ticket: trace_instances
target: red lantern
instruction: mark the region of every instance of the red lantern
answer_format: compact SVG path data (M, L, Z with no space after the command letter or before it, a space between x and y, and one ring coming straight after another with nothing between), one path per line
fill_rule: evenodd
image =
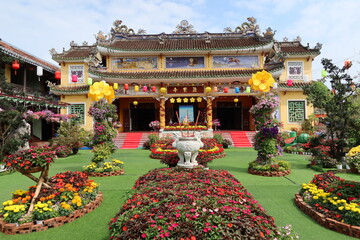
M214 86L216 87L213 87L213 92L218 92L218 87Z
M151 88L152 92L156 92L156 86L152 86Z
M72 82L76 83L78 80L78 79L77 75L72 75Z
M224 93L228 93L228 87L224 87Z
M143 86L143 92L147 92L148 88L147 90L147 86Z
M128 84L124 84L124 90L129 90L129 85Z
M293 86L293 81L289 79L288 81L287 79L287 85L289 86Z
M17 70L20 68L20 64L19 61L15 60L12 62L12 67L15 71L15 72L15 76L17 72L16 71Z
M55 74L55 78L56 80L60 80L61 78L61 72L60 71L56 71Z

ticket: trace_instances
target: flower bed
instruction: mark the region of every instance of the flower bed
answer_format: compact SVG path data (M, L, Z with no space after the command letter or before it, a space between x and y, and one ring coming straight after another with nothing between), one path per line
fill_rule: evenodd
M103 199L103 196L101 192L99 192L96 197L94 201L90 202L81 209L73 211L72 213L67 216L61 216L48 219L44 220L42 224L37 224L33 222L24 223L19 225L12 223L8 223L0 219L0 231L6 234L12 235L19 234L23 234L47 230L47 229L61 226L65 224L73 221L81 217L99 207Z
M102 177L115 176L122 175L124 174L124 170L123 169L119 170L110 172L87 172L88 175L92 177Z
M291 170L277 171L259 171L252 169L248 169L248 171L250 174L262 176L275 177L280 177L288 175L291 173Z
M323 225L329 228L340 232L346 234L359 237L360 235L360 183L358 182L350 181L342 179L330 172L315 175L311 182L307 184L303 184L296 201L300 204L301 200L303 201L301 208L311 216L316 216L317 222L319 222Z
M47 183L48 188L42 188L37 198L33 199L36 190L36 186L30 186L28 191L19 190L15 191L11 199L2 203L3 207L0 210L0 215L3 219L2 230L6 231L9 234L24 233L34 231L41 231L37 228L44 230L48 228L42 228L38 226L30 227L35 221L52 219L57 217L66 216L73 218L78 218L81 212L93 207L87 205L96 200L98 193L98 184L89 179L87 175L81 172L74 172L68 171L56 175L49 179ZM31 202L35 201L34 209L31 209ZM20 227L14 228L16 224L20 224ZM10 223L15 223L12 225L7 225Z
M89 165L83 167L85 173L89 175L90 176L96 177L100 177L115 176L124 174L124 162L121 161L113 158L111 162L104 162L100 164L93 162Z
M117 215L113 218L109 224L111 239L229 239L273 239L280 235L272 217L266 214L264 210L244 187L234 177L224 170L203 170L199 168L188 169L176 168L154 169L138 179L134 187L135 191L133 196L127 200Z
M290 165L288 162L284 161L280 161L274 160L272 164L267 164L265 165L259 164L255 161L249 163L249 166L248 171L250 174L262 176L275 177L280 177L288 175L291 173Z

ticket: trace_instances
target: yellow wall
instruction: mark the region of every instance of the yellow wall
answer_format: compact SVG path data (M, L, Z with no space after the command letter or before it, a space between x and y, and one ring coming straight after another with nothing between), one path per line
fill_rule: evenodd
M85 95L68 95L66 96L61 96L61 101L64 102L75 104L78 103L85 103L85 124L80 126L84 128L84 129L91 130L93 129L93 122L92 117L87 114L91 105L93 101ZM61 109L61 113L64 114L69 114L71 113L67 110L69 109Z
M5 76L6 82L9 82L10 84L11 80L11 66L10 64L6 64L5 67Z
M306 96L300 91L290 91L286 92L281 92L280 95L280 118L283 124L283 130L288 131L292 129L290 128L294 128L301 129L301 126L302 122L296 123L289 123L288 120L288 100L305 100L305 104L306 108L305 117L306 118L313 113L313 107L308 105L307 104Z

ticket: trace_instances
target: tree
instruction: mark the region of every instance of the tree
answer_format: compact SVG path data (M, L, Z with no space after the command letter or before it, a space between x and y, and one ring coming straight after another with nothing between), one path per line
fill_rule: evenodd
M308 96L307 100L316 108L322 109L326 113L326 117L320 120L325 124L327 131L327 135L330 141L328 142L331 156L339 162L341 162L342 158L345 154L345 148L351 146L350 138L354 132L359 132L359 124L356 118L359 107L352 99L356 95L355 86L347 72L347 71L351 64L347 63L344 67L340 68L334 65L330 59L321 59L325 70L329 74L323 79L315 82L303 88L304 94ZM332 86L332 90L327 88L324 83L325 79L329 79Z

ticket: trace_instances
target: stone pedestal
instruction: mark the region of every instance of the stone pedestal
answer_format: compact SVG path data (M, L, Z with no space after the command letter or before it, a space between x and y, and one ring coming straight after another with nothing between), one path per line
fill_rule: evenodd
M196 158L198 154L200 148L204 146L204 145L201 140L200 133L194 133L196 134L192 137L186 137L182 136L178 133L174 133L175 140L173 144L173 147L177 149L180 160L177 164L178 167L192 168L198 165Z

